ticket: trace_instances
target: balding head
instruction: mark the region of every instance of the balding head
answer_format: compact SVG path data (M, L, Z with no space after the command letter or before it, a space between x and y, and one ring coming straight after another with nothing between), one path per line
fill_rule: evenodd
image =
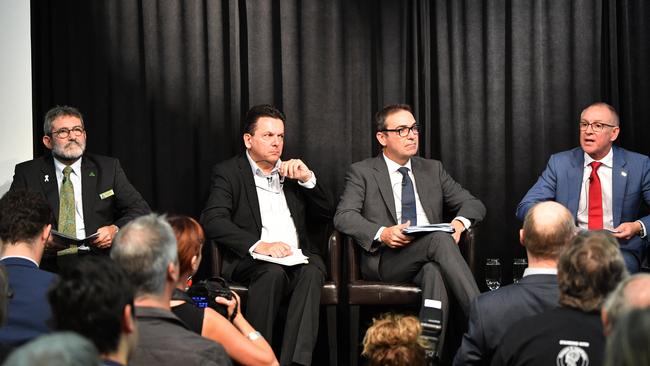
M622 281L612 293L607 298L602 311L602 319L606 334L611 330L619 319L624 315L634 309L650 307L650 274L644 273L640 273L629 277Z
M573 217L569 211L559 203L552 201L546 201L537 204L530 209L525 218L523 227L520 233L520 239L522 243L526 248L529 256L538 259L557 260L560 252L573 237L576 231Z

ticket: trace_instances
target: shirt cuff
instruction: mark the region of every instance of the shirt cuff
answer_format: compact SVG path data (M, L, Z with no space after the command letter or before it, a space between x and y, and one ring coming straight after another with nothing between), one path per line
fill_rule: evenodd
M316 179L315 174L312 170L310 179L306 182L304 182L304 183L299 180L298 179L298 184L303 187L309 189L313 189L316 185Z
M252 254L257 246L263 241L259 240L251 246L248 251L249 251L249 254Z
M383 231L386 227L382 226L377 232L374 238L375 241L377 241L381 242L380 238Z
M465 230L469 229L471 225L471 221L470 220L466 218L461 216L457 216L451 221L456 220L457 220L461 222L465 228Z

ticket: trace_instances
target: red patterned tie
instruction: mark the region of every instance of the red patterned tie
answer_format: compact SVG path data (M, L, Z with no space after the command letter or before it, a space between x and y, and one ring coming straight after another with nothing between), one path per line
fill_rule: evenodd
M598 168L603 164L595 161L590 164L592 168L591 174L589 180L589 194L588 225L589 230L598 230L603 229L603 217L602 196L602 192L600 179L597 173Z

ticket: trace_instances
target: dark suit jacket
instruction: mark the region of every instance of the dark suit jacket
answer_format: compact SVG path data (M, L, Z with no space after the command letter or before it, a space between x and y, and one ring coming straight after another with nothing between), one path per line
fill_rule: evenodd
M523 277L517 284L508 285L495 291L482 294L472 301L469 316L469 327L463 338L454 360L454 365L489 365L492 357L506 330L515 322L526 317L540 313L548 309L558 306L559 293L556 275L548 275L540 274Z
M58 277L54 274L41 270L32 262L23 258L11 257L0 261L5 266L8 276L10 290L14 296L9 300L8 309L8 316L4 326L0 330L0 343L20 343L34 338L42 334L50 332L50 328L46 323L51 317L51 311L46 294L51 283Z
M640 206L643 201L650 206L650 160L647 156L632 152L613 145L612 193L613 219L614 228L624 222L632 222L638 219L644 223L646 230L650 230L650 216L639 217ZM528 210L537 202L553 200L563 204L576 218L579 204L584 167L584 151L579 147L571 150L558 153L550 157L547 167L533 187L529 190L518 206L516 214L519 219L523 221ZM619 240L623 249L630 251L641 261L646 241L636 236L629 240Z
M206 237L225 248L223 260L223 272L226 277L231 277L233 271L242 258L249 255L248 249L260 239L262 226L260 208L252 170L245 153L213 166L211 190L206 206L201 215L201 221L205 230ZM319 182L313 189L302 188L295 180L287 179L284 183L283 191L297 230L300 248L306 256L320 256L319 247L310 241L307 234L306 225L308 217L322 220L326 222L330 220L333 212L331 199ZM324 273L326 272L322 260L309 261L318 265Z
M334 218L335 227L340 231L352 237L364 250L362 258L362 273L374 273L378 278L378 269L381 245L374 241L374 237L381 226L389 227L398 224L393 193L387 166L383 154L352 164L347 174L345 187ZM411 166L415 178L417 191L422 205L428 219L431 223L441 223L446 209L475 223L481 221L486 212L485 206L477 199L464 189L447 174L440 161L415 157L411 157Z
M98 228L112 224L121 227L136 217L147 214L151 211L147 203L133 186L129 182L117 159L93 154L84 154L82 159L81 168L82 195L85 230L87 236L96 232ZM59 194L53 158L50 154L16 165L14 177L10 190L26 189L42 193L49 203L55 218L53 225L54 230L58 227L59 203ZM114 195L101 199L100 194L113 189Z

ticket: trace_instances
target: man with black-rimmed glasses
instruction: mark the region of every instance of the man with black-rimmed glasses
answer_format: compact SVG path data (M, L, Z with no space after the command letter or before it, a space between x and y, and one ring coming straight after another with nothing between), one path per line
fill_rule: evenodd
M345 187L334 218L334 224L338 230L351 236L362 249L361 270L364 279L417 284L422 288L422 298L441 301L443 320L443 339L449 313L448 300L448 291L457 299L464 312L468 314L470 302L480 293L472 274L461 254L457 244L463 231L482 220L486 212L485 206L452 178L444 169L440 161L417 157L419 129L409 105L399 104L384 107L376 116L376 138L383 148L383 152L377 156L352 164L347 174ZM403 231L409 225L441 224L446 210L456 215L451 222L455 233L436 232L415 236L406 235Z
M40 192L47 200L54 215L53 229L62 234L73 238L82 239L95 234L93 238L88 240L82 245L71 244L64 247L56 246L58 252L54 252L55 244L49 239L46 251L50 249L43 259L42 268L56 272L58 265L74 264L77 257L86 253L107 254L118 229L132 219L150 212L148 204L128 180L117 159L99 155L85 153L86 143L86 133L82 114L75 108L67 106L56 106L45 114L43 144L51 153L17 165L10 190L25 189Z
M557 201L567 207L574 217L578 226L587 230L608 230L619 240L620 248L628 270L632 273L638 272L645 256L647 241L647 231L650 227L650 216L639 217L642 202L650 206L650 159L646 156L613 145L620 132L618 112L610 105L602 102L597 102L590 105L582 111L579 122L580 138L580 147L552 155L546 168L535 184L527 193L518 206L516 214L519 219L523 220L528 210L537 202L549 200Z

